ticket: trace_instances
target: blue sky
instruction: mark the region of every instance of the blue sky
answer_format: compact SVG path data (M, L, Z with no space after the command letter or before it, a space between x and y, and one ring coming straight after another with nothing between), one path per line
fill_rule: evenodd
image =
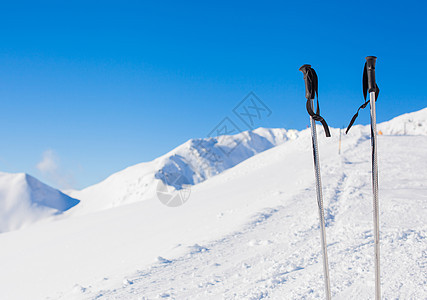
M346 126L362 100L361 79L365 55L377 55L377 81L381 91L377 106L377 120L381 122L403 113L418 110L427 106L426 88L427 50L425 13L427 5L421 1L343 2L226 1L194 2L91 1L63 3L42 1L38 3L19 1L2 5L0 12L0 136L0 170L8 172L27 172L56 187L80 188L96 183L114 172L136 163L152 160L191 138L207 136L224 117L233 117L233 108L252 90L271 110L272 114L257 125L266 127L305 128L308 124L304 95L304 82L298 68L305 63L311 64L319 75L319 99L324 117L332 127ZM370 123L367 109L360 114L358 123ZM234 120L240 128L246 129L244 124Z

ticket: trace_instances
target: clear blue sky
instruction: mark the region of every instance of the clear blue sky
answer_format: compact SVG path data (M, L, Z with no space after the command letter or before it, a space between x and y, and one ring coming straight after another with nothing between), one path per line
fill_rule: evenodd
M80 188L96 183L114 172L136 163L152 160L191 138L204 137L226 116L232 116L232 109L252 90L273 112L260 126L304 129L309 122L305 108L303 78L298 69L303 63L310 63L319 75L319 98L323 114L332 128L346 125L362 101L361 78L365 55L377 55L377 81L382 91L377 105L378 121L384 121L403 113L426 107L427 27L425 19L426 3L421 1L345 2L273 1L196 1L192 2L140 1L71 1L33 2L11 1L0 6L0 170L8 172L27 172L54 186ZM52 153L57 165L50 174L36 168L46 150ZM358 123L369 123L368 110L361 113Z

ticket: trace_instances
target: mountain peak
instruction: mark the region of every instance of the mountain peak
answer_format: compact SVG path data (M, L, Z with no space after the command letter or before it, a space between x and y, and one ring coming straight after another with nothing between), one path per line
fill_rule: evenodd
M252 131L246 131L233 135L226 135L214 137L191 139L162 156L150 162L142 163L129 167L110 176L103 181L80 191L72 192L72 196L83 201L77 209L83 211L91 211L109 208L123 204L153 198L156 194L156 187L160 181L179 190L185 185L192 185L200 183L226 170L259 153L298 137L298 131L294 130L258 128Z
M74 199L51 187L41 182L29 174L23 173L10 173L0 172L0 232L3 232L18 229L39 220L65 211L79 203L79 200Z

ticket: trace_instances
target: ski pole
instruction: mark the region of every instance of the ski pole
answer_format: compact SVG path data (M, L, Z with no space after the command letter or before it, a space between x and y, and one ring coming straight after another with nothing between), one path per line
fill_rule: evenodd
M366 59L366 64L368 87L370 98L371 124L371 137L372 159L372 174L373 196L373 208L374 230L375 252L375 298L379 300L381 297L380 262L380 247L379 224L379 214L378 191L378 175L377 152L377 141L376 118L376 95L377 89L375 77L375 72L376 56L368 56Z
M378 188L378 175L377 152L377 141L376 118L376 103L379 93L379 89L376 83L375 72L376 56L368 56L367 55L363 73L363 90L365 103L360 106L347 128L346 132L347 134L358 115L359 110L365 108L369 102L370 106L371 118L371 139L372 161L372 175L373 197L373 212L374 234L375 262L375 299L379 300L381 297L380 262L380 246L379 223L379 211ZM369 92L370 101L366 101L368 91Z
M306 107L310 117L311 130L315 172L316 186L318 208L321 234L321 239L325 287L326 299L330 300L331 296L329 272L327 249L326 241L325 222L323 204L322 190L319 158L316 125L316 121L321 122L324 128L326 136L329 137L330 135L328 126L325 120L320 115L319 103L317 99L317 108L315 113L314 110L314 99L317 94L318 96L318 82L317 75L313 68L309 65L305 64L299 69L304 75L307 102Z

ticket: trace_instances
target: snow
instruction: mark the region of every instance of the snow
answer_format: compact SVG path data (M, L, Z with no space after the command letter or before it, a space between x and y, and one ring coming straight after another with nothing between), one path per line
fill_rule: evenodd
M427 135L427 109L423 109L416 112L411 113L407 113L397 117L389 121L379 124L377 129L388 135Z
M240 163L256 154L281 144L289 140L296 139L299 131L293 130L259 128L253 131L247 131L234 135L222 136L214 138L196 139L190 140L166 154L150 162L138 164L116 173L99 183L80 191L76 191L69 193L72 197L82 200L82 203L73 210L73 214L81 214L114 207L121 205L153 198L156 194L156 189L160 180L181 190L184 184L193 185L204 181Z
M242 142L242 150L223 156L229 167L210 173L197 169L198 164L179 169L194 180L189 200L183 205L175 208L164 206L155 196L155 173L170 163L175 154L188 161L196 157L193 141L188 142L155 161L131 167L113 175L101 183L80 192L85 198L61 217L35 223L20 230L0 234L0 266L0 299L148 299L159 298L182 299L284 299L324 299L322 264L310 134L308 130L297 132L278 130L293 135L264 134L268 129L259 129L266 140L253 136L251 145ZM384 299L427 299L427 158L426 109L377 125L383 134L378 137L382 290ZM358 125L342 138L342 154L338 155L338 129L331 129L332 138L324 138L322 127L318 127L332 293L334 299L374 299L374 277L372 221L372 198L369 126ZM234 138L215 138L211 150L219 144L230 145ZM4 182L1 190L12 185ZM246 154L245 159L232 157ZM273 146L266 150L267 141Z
M0 232L4 232L17 229L22 228L40 220L52 217L71 208L79 203L79 201L68 196L59 191L52 188L42 183L30 175L22 173L14 174L0 172Z

